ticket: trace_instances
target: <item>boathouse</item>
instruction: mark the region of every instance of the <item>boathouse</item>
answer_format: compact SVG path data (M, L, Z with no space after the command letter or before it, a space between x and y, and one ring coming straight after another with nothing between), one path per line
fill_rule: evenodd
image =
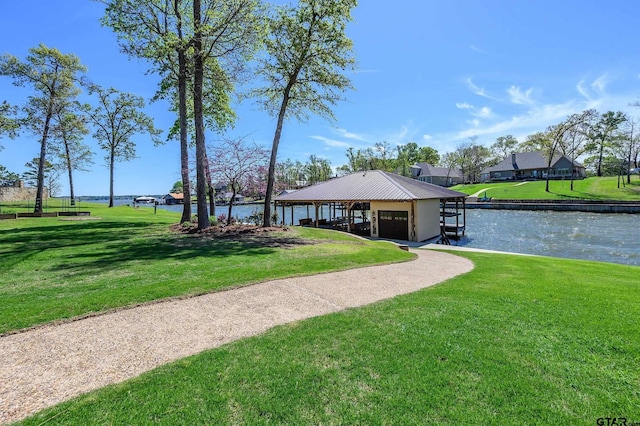
M445 236L445 232L457 236L464 234L465 224L465 194L403 176L378 170L353 173L276 197L275 208L280 209L283 223L287 222L287 207L291 208L291 225L293 225L293 205L313 205L315 216L300 220L300 224L339 229L371 237L413 241L424 241ZM319 218L319 212L323 205L328 205L332 218Z

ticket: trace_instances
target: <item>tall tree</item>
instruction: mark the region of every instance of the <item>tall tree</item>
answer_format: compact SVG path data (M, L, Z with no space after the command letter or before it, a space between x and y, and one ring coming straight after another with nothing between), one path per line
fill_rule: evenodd
M482 169L491 164L491 151L487 148L477 143L478 139L477 135L469 138L469 142L460 144L456 149L454 158L457 160L465 182L477 182L480 180L480 176Z
M447 168L447 172L446 181L449 182L449 178L452 171L458 167L459 160L457 152L449 152L444 154L441 158L439 163L441 167Z
M60 170L52 163L48 160L45 160L44 168L43 172L44 176L45 187L47 187L50 196L55 196L60 189L59 179L60 175ZM37 157L25 164L26 171L23 174L22 179L28 184L32 186L37 185L39 170L39 158Z
M549 145L548 136L546 132L540 131L533 134L527 136L526 140L519 144L518 149L523 152L541 152L545 151L547 146Z
M638 167L637 163L637 159L640 148L640 137L638 133L638 125L637 121L629 117L623 128L623 137L621 141L621 148L622 154L627 166L625 172L627 180L627 183L631 183L631 174L630 170L635 167Z
M0 187L3 186L12 186L20 179L20 175L14 172L10 172L7 168L1 165L0 166Z
M98 142L99 146L106 152L105 159L109 168L110 179L109 208L114 206L114 177L115 163L121 161L129 161L135 157L135 143L132 139L135 134L148 133L155 145L160 143L159 136L161 132L154 127L153 120L142 111L145 104L142 98L129 93L119 91L113 88L106 89L96 85L92 85L89 92L96 95L99 103L87 113L94 128L94 137Z
M51 151L61 160L61 168L66 170L69 182L70 194L70 205L75 206L75 194L73 176L73 170L87 170L86 167L93 163L92 159L93 153L89 146L83 142L83 138L89 133L84 116L80 114L80 110L84 108L77 104L70 104L69 108L56 112L56 122L52 129L53 133L53 143L51 145Z
M232 194L229 201L227 220L227 224L230 224L232 219L232 208L236 195L258 178L263 169L261 167L266 164L268 156L268 152L263 148L253 143L248 143L242 138L235 139L226 139L214 146L210 147L210 156L209 165L213 179L226 184L228 189Z
M586 110L581 113L573 114L559 124L547 127L546 137L539 140L543 143L542 152L547 161L547 171L545 191L549 193L549 183L551 175L551 166L557 151L561 149L566 139L570 136L572 132L580 130L581 126L587 122L592 116L592 110ZM573 169L571 173L573 176Z
M518 141L513 135L509 135L497 137L494 143L490 147L494 154L501 160L506 158L510 155L516 151L518 145Z
M112 28L116 33L121 46L127 55L148 59L151 64L151 72L158 72L164 76L156 96L158 98L170 96L177 97L178 131L169 135L179 134L182 184L184 190L184 202L181 223L191 221L191 211L187 113L188 53L191 48L191 38L186 34L189 30L189 13L188 2L181 0L151 0L142 2L135 0L103 0L107 7L101 23Z
M180 181L176 181L172 187L169 191L171 193L175 193L182 194L183 192L183 183L180 179Z
M419 148L418 157L418 162L424 162L434 166L438 164L440 160L440 156L437 150L435 148L424 146Z
M168 98L179 115L176 125L169 134L170 138L178 135L180 142L181 173L185 199L181 222L191 220L189 157L189 116L192 123L192 134L196 132L196 121L203 121L206 126L214 130L222 130L232 123L234 115L231 109L229 92L233 90L233 83L239 79L262 34L261 7L260 0L199 0L197 5L191 0L99 0L108 5L103 22L118 34L120 44L127 54L149 60L150 72L159 74L163 77L155 98ZM198 113L204 113L204 119L196 119L194 113L195 75L195 61L201 62L200 70L203 74L198 80L207 96L199 99ZM207 226L208 216L205 211L198 214L199 226ZM200 155L200 174L207 176L203 166L206 155ZM199 195L197 199L206 201L206 184L198 189L205 192ZM197 26L194 20L196 9L200 18ZM200 48L195 50L196 42ZM200 149L205 149L201 142Z
M357 5L357 0L300 0L295 8L288 6L278 7L268 21L271 32L265 42L266 54L259 62L259 72L267 80L267 85L254 91L261 98L263 107L270 113L278 116L272 145L264 209L264 226L271 226L271 201L275 178L275 170L278 148L285 118L292 116L300 120L306 120L311 112L330 120L335 119L331 107L344 97L340 94L351 87L350 80L343 74L346 69L353 68L355 61L352 55L352 41L345 35L346 27L351 18L351 9Z
M584 151L584 146L589 130L589 124L593 116L597 114L596 110L585 110L581 116L574 116L573 120L575 121L567 130L559 142L559 148L562 154L570 158L572 167L571 172L571 177L570 190L574 191L575 165L575 159L581 156Z
M603 160L606 154L611 154L607 151L611 148L621 124L625 122L627 118L624 113L609 111L600 116L592 123L586 148L587 152L594 154L597 158L597 176L602 176L602 166Z
M27 116L25 122L27 127L40 138L40 154L38 164L38 174L36 196L34 212L41 213L44 184L44 172L47 150L47 145L52 122L56 113L78 95L80 91L77 85L81 73L87 71L74 54L63 54L59 50L42 45L29 49L30 53L23 62L12 55L6 54L0 57L0 75L10 76L15 86L31 85L37 94L30 97L24 108Z
M15 137L19 128L19 121L12 116L15 114L16 108L11 106L4 100L0 105L0 138L7 136L11 138ZM0 150L2 150L4 146L0 145Z
M327 159L320 158L315 155L310 155L308 162L305 165L305 179L309 185L314 184L325 181L331 178L332 174L332 171L330 163Z

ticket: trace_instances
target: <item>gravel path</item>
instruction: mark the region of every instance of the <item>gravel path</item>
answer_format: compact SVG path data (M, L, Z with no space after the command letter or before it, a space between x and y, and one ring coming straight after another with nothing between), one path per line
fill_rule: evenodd
M428 250L417 250L418 258L408 263L369 267L305 277L277 280L188 299L163 302L124 310L59 325L51 325L0 338L0 424L17 421L35 412L89 391L134 377L161 365L245 337L261 333L273 326L371 303L426 287L471 270L473 266L469 260L450 254Z

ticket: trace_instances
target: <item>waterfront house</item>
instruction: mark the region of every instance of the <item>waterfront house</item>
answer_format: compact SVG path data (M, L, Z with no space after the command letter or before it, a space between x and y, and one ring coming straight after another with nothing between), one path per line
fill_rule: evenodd
M234 196L233 192L229 191L224 194L224 203L229 203L233 196L233 203L242 203L245 201L245 197L241 194L237 193L234 198Z
M281 217L284 224L288 216L285 208L291 207L291 223L293 219L293 205L313 205L315 212L314 218L307 218L306 225L331 227L372 237L414 241L423 241L440 237L445 229L455 227L455 232L464 232L464 209L466 194L400 175L378 170L354 173L310 186L291 193L279 195L275 200L275 209L282 208ZM320 218L319 213L323 205L328 205L332 217ZM446 222L447 218L454 221L449 226Z
M570 158L561 154L554 155L551 162L550 168L548 168L548 159L543 152L525 152L521 153L514 153L507 157L496 165L485 169L481 173L481 181L485 182L492 181L542 179L546 179L548 174L550 179L582 179L586 177L585 167L576 161L572 162Z
M161 199L163 204L171 205L184 204L184 194L180 193L170 193L163 195Z
M428 163L418 163L410 167L411 177L420 181L446 187L464 183L464 179L461 170L456 168L452 168L436 167Z

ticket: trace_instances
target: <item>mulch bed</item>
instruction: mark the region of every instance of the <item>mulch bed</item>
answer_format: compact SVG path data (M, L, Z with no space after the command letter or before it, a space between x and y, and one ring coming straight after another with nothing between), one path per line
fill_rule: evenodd
M203 230L198 230L197 224L174 224L169 228L175 232L183 234L188 234L195 237L214 239L222 239L254 244L263 247L268 247L291 248L295 246L315 244L315 242L301 238L294 233L291 235L282 235L292 231L286 227L265 227L254 225L240 224L213 226Z

